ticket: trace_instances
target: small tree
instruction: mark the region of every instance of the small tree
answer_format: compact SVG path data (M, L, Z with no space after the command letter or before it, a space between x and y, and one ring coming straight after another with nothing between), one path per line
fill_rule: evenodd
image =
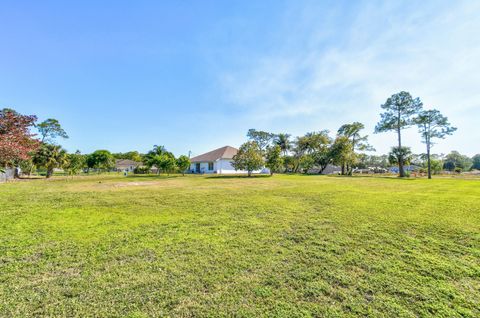
M98 150L87 156L86 161L88 168L94 168L100 170L108 170L112 169L115 165L115 160L112 154L107 150Z
M290 171L294 171L296 166L296 161L297 161L295 157L293 156L288 156L288 155L284 157L284 163L286 171L286 172Z
M435 143L431 140L436 138L441 139L445 138L445 136L453 134L453 133L457 128L451 126L448 121L447 117L443 116L438 110L425 110L420 112L414 120L418 127L419 131L422 136L422 142L426 144L427 152L427 160L428 178L431 179L431 161L430 154L431 148Z
M355 156L352 150L352 145L349 139L345 136L338 136L335 140L330 149L330 156L333 163L342 167L342 175L348 174L348 171L345 171L345 167L350 166L355 162Z
M475 169L480 170L480 154L476 154L476 155L472 157L472 161L473 165L472 164L472 169Z
M303 159L303 166L306 162L310 162L312 158L315 164L319 166L319 173L322 173L330 161L329 153L329 149L332 142L332 138L328 135L330 131L326 130L315 132L311 132L307 133L303 136L297 138L295 143L295 147L293 148L294 156L297 160L297 169L300 168L302 157L308 155L311 157L307 159Z
M412 158L412 153L409 147L400 147L402 148L396 147L392 147L390 152L388 156L388 160L390 164L394 165L398 165L400 160L402 160L403 164L409 164Z
M36 166L35 165L33 162L32 158L31 157L25 160L22 160L18 162L18 165L24 174L26 174L29 176L31 175Z
M69 138L67 134L61 126L58 120L50 118L37 125L38 130L40 134L42 137L41 141L43 142L47 141L52 142L57 137L66 138L64 139Z
M39 142L35 139L35 135L30 132L30 129L34 124L37 118L33 115L22 115L11 109L4 109L0 110L0 166L12 165L16 161L27 160L31 157L31 153L39 147Z
M176 164L179 170L182 174L183 176L185 173L185 171L189 169L191 162L190 164L190 159L186 156L184 155L182 155L177 158Z
M283 159L285 166L285 173L288 169L287 162L287 158L289 150L292 148L292 144L290 139L291 135L290 134L282 133L278 133L274 138L273 144L274 142L274 144L279 146L283 154Z
M160 166L161 169L168 174L175 170L176 166L176 162L175 157L171 154L164 154L159 157L161 157Z
M443 166L443 162L440 160L433 159L430 161L430 165L432 173L433 174L435 175L440 173L442 170Z
M237 153L233 158L232 166L237 170L246 170L248 173L249 178L253 171L261 169L264 165L264 161L262 156L262 152L257 142L253 141L249 141L241 145Z
M314 158L310 155L306 154L301 157L299 161L299 167L305 174L308 173L309 170L312 169L315 164L315 162Z
M66 151L59 146L50 144L43 144L37 151L33 157L33 162L36 166L45 168L47 171L46 178L50 178L53 174L54 168L62 168L67 162L67 155Z
M397 149L403 149L401 135L402 130L409 127L413 124L413 116L417 114L422 109L423 105L419 98L414 98L407 92L403 91L393 95L380 107L386 111L381 114L381 119L377 124L375 128L375 133L394 131L397 133L398 145ZM400 177L405 177L404 165L404 161L401 150L398 154L399 155L398 160L399 171Z
M162 166L163 157L162 159L163 154L159 155L157 155L149 156L146 163L149 169L155 166L157 169L157 174L160 174L161 170L161 164Z
M282 150L280 146L276 145L267 149L266 157L266 161L265 163L266 167L270 169L270 173L272 176L274 172L278 172L282 169L284 162L284 161L281 155Z
M353 122L355 123L342 125L339 129L337 133L340 137L341 136L347 137L350 141L352 146L352 151L353 155L358 156L355 152L356 150L363 151L372 151L376 150L368 143L368 135L362 135L360 132L364 129L364 125L359 122ZM347 165L347 171L352 171Z
M73 179L73 176L79 173L85 167L86 163L86 158L85 156L81 154L79 150L78 149L75 153L67 155L67 162L64 168L67 172Z
M175 169L176 165L176 161L172 153L166 152L164 152L164 153L150 157L147 163L149 168L153 166L157 167L157 174L160 174L162 172L169 173L173 171Z
M175 158L174 157L174 155L170 152L168 152L164 146L154 145L153 149L148 152L144 157L144 162L146 166L150 169L154 166L157 168L157 174L160 174L160 170L162 169L163 162L165 159L164 155Z

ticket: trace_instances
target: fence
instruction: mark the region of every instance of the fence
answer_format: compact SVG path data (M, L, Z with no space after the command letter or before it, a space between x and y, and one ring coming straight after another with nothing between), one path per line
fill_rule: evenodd
M1 172L0 173L0 182L6 182L6 181L14 178L15 172L15 168L7 168L3 170L5 170L5 173Z

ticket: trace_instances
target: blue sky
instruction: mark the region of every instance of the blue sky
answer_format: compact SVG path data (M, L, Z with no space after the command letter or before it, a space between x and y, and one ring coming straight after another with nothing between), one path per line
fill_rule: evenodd
M380 105L392 94L404 89L423 99L426 108L439 108L458 129L455 135L439 142L433 150L438 153L454 150L470 155L480 152L480 1L276 1L2 1L0 8L0 107L11 107L23 113L35 114L42 120L51 117L59 119L71 138L61 142L68 150L88 152L98 149L108 149L115 152L132 150L147 151L155 144L164 145L176 154L197 154L225 145L237 146L245 140L246 131L250 128L301 135L309 131L328 129L334 132L343 123L362 121L377 152L385 153L396 142L393 134L373 135L373 129L379 118ZM405 131L405 143L416 152L424 151L416 128Z

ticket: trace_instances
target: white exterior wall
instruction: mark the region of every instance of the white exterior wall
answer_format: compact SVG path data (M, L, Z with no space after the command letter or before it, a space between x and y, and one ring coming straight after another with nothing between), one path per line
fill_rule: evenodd
M221 159L217 161L217 173L222 174L228 174L243 173L247 173L244 171L236 171L232 165L232 160L226 159Z
M216 161L215 160L213 170L208 170L208 162L200 162L200 173L206 173L229 174L247 174L247 171L243 170L235 170L231 163L232 163L232 159L220 159ZM269 168L265 168L261 170L254 171L251 173L270 173ZM196 173L196 163L191 163L190 170Z
M215 171L215 162L214 165L214 169L210 171L209 169L208 171L208 162L201 162L200 165L200 173L214 173ZM193 173L197 173L196 170L196 164L198 163L191 163L190 168L189 170L195 172Z

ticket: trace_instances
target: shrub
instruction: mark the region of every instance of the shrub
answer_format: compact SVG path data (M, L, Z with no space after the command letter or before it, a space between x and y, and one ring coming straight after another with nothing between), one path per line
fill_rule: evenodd
M149 174L150 170L148 167L142 166L144 167L138 166L136 167L135 167L133 171L135 175L136 174Z

